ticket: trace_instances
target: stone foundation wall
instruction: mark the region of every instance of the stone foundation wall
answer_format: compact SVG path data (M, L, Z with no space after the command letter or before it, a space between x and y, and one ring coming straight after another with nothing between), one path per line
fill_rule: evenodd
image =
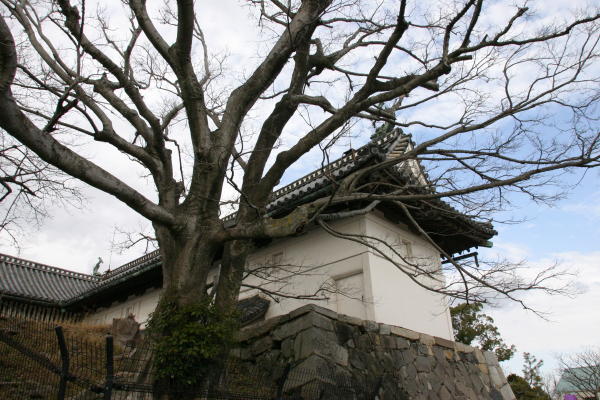
M515 398L493 352L483 352L476 348L402 328L348 317L314 305L307 305L288 314L255 324L242 330L239 337L239 347L233 353L241 359L266 369L273 380L279 382L285 394L293 394L302 399L352 398L357 399L438 399L442 400L461 399L480 399L511 400Z

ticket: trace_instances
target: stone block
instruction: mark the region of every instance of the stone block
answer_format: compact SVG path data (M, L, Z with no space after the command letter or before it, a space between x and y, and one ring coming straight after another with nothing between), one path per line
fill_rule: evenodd
M369 332L379 332L379 324L373 321L365 321L364 326L366 331Z
M394 335L402 337L411 340L418 340L420 336L421 335L417 332L407 329L399 327L393 326L391 326L391 333Z
M346 315L340 314L338 316L338 320L341 322L357 326L363 326L363 325L365 321L361 319Z
M495 388L500 389L506 382L506 380L502 381L502 377L498 371L499 368L495 366L489 366L489 375L491 383L491 385Z
M134 315L130 315L125 318L113 318L111 332L116 342L122 346L131 345L135 345L139 341L140 337L140 325L135 319Z
M290 391L296 388L303 386L312 381L318 376L331 376L332 369L328 362L322 358L316 355L312 355L294 368L290 372L285 386L286 390Z
M374 337L374 335L372 335L365 333L356 338L355 341L356 344L358 349L365 351L372 351L376 344Z
M434 375L432 376L431 376L428 382L429 387L431 387L431 389L434 393L438 394L441 386L442 384L441 380Z
M281 360L281 351L276 349L270 351L264 352L255 358L256 364L271 371L276 368Z
M434 337L435 344L449 349L455 349L455 342L450 340L435 336Z
M315 306L315 312L334 320L338 320L340 314L330 309L318 306Z
M498 365L497 367L496 367L501 379L503 382L507 382L507 380L504 373L503 369Z
M433 358L425 356L418 356L415 361L415 367L418 372L429 372L433 369L434 362Z
M479 396L477 396L474 390L463 382L459 380L456 384L457 393L459 396L461 395L468 399L479 399Z
M349 364L354 368L355 368L359 370L365 370L366 368L366 363L367 363L365 354L362 352L354 351L349 353Z
M457 351L465 353L472 353L476 348L459 342L455 342L455 347Z
M420 343L419 342L418 349L419 354L428 356L432 356L433 354L432 347L433 346Z
M310 312L315 312L332 319L338 320L339 316L336 312L326 308L318 306L314 304L307 304L293 311L288 314L290 319L293 319Z
M398 349L406 349L410 347L410 342L406 339L402 337L395 337L396 347Z
M432 346L432 348L433 354L437 361L440 362L446 362L446 357L444 353L446 350L445 348L437 346Z
M377 334L373 334L372 337L374 345L378 347L382 346L382 338L381 336Z
M348 365L348 350L338 344L335 335L331 332L320 330L314 328L300 332L296 337L294 343L294 355L296 360L302 360L314 354L319 355L341 365Z
M482 364L478 364L478 367L482 374L489 375L489 369L487 365L488 364L480 363Z
M507 382L500 390L503 400L516 400L516 398L509 384Z
M342 322L338 321L334 321L334 328L339 344L344 344L351 340L354 336L357 328L349 324Z
M405 359L403 356L403 352L399 350L394 350L390 353L393 360L394 366L397 370L397 368L406 364Z
M409 380L415 381L416 380L417 372L415 365L411 364L409 364L406 369L406 376L408 379Z
M478 363L486 363L486 360L481 350L476 348L473 353Z
M333 356L333 360L338 364L342 366L348 366L348 359L349 355L348 350L341 346L336 346L335 348L335 352Z
M296 335L299 332L312 327L315 327L329 331L333 331L333 325L331 320L318 313L311 312L289 321L281 325L274 329L272 334L274 339L278 340L282 340L288 337Z
M257 355L271 349L273 344L273 340L270 336L266 336L254 342L251 347L251 352L253 355Z
M379 334L384 335L390 335L391 333L391 326L389 325L383 324L379 324Z
M419 341L423 344L430 346L436 343L434 339L433 336L422 333L419 336Z
M293 319L312 311L315 311L316 307L314 304L307 304L305 305L300 307L292 311L288 314L290 319Z
M283 357L288 358L288 359L293 357L294 355L294 341L292 338L288 338L283 341L281 345L281 349Z
M415 362L414 361L414 360L419 354L417 346L416 347L413 343L409 348L403 351L403 356L405 360L409 363Z
M497 357L495 353L491 351L484 351L483 353L486 361L488 365L499 365Z
M456 381L451 372L453 371L448 371L448 372L447 376L441 378L442 380L442 384L447 390L451 395L455 394L455 381Z
M438 395L440 399L441 400L453 400L453 398L451 394L448 389L444 386L441 386Z
M455 354L455 352L451 350L444 350L444 355L447 360L452 360L454 358Z
M386 335L381 337L382 338L383 346L386 349L395 349L397 348L396 343L396 337L390 335Z
M271 332L281 321L286 319L285 316L278 316L247 327L242 328L237 334L236 338L238 342L243 342L266 334Z

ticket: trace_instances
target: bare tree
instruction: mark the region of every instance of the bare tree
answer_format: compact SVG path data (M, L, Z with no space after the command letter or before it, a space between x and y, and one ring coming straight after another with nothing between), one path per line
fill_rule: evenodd
M164 292L159 309L168 301L181 307L203 301L208 295L207 278L216 257L220 257L219 281L212 292L217 309L232 310L242 283L246 261L257 241L292 236L314 223L333 235L365 244L400 266L394 247L377 238L355 237L335 231L329 222L390 203L402 210L407 220L439 250L459 278L458 282L429 288L458 298L482 300L491 293L517 300L517 292L542 287L549 276L544 274L525 282L501 264L492 270L478 264L464 265L439 246L414 218L415 210L434 208L441 197L473 216L484 216L508 202L507 192L523 193L537 201L551 201L556 194L546 189L568 171L596 167L600 158L597 103L599 83L598 68L599 14L592 8L584 14L536 23L536 13L524 5L511 8L510 15L487 17L496 10L482 0L435 2L332 0L277 1L251 0L246 3L262 28L264 53L258 61L248 60L246 75L227 80L226 59L215 57L197 16L203 6L184 0L157 9L140 0L122 2L129 30L116 30L100 8L88 2L1 0L3 7L0 29L0 127L49 164L116 198L152 222L163 262ZM325 163L335 144L342 144L349 132L363 131L372 122L384 133L398 127L412 132L414 141L401 154L333 180L328 192L321 197L273 213L269 208L270 194L291 166L311 151L323 150ZM107 159L92 160L77 152L77 138L91 139L126 156L148 176L156 192L142 193L125 177L108 172ZM224 187L236 188L235 217L221 220L221 209L232 201L224 197ZM410 172L405 180L387 180L388 171L401 167ZM417 272L440 282L438 271L428 271L413 262ZM412 279L416 273L403 269Z
M600 349L591 348L581 352L569 355L564 355L559 357L560 380L556 386L556 391L561 394L570 393L577 394L578 398L591 399L597 399L600 394Z
M15 141L12 137L2 134L0 138L2 144L0 148L0 235L1 239L18 248L22 234L26 230L25 226L39 226L48 215L47 204L71 206L81 206L82 196L76 184L75 180L53 166L49 165L42 161L29 149Z

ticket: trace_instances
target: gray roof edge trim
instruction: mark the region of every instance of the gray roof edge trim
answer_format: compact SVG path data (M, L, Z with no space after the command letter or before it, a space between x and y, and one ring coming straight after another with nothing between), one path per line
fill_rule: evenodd
M120 274L125 273L135 267L139 265L144 264L147 262L152 262L156 260L160 261L160 250L155 250L129 262L120 266L113 270L101 276L99 282L107 281L116 277Z
M5 291L0 290L0 304L3 299L14 300L20 301L25 300L29 303L46 306L55 307L61 307L63 302L51 300L44 297L27 295L27 296L17 293Z
M276 202L280 198L300 187L301 187L323 176L326 172L337 169L363 155L362 153L369 152L370 147L374 145L381 146L400 138L411 136L404 133L400 130L392 130L381 137L370 140L369 142L355 150L350 152L320 168L313 171L272 192L269 204ZM222 218L222 221L227 222L234 219L238 212L234 212Z
M129 269L124 271L123 273L113 279L108 280L90 289L80 293L60 303L62 306L69 306L90 296L120 283L163 264L159 257L157 257L146 264L144 264L136 270Z

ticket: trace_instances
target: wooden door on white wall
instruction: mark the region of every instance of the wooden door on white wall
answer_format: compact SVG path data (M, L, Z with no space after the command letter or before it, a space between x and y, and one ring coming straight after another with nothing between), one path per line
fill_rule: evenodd
M366 319L366 310L364 300L364 287L363 272L335 279L336 291L336 305L338 313L364 319Z

